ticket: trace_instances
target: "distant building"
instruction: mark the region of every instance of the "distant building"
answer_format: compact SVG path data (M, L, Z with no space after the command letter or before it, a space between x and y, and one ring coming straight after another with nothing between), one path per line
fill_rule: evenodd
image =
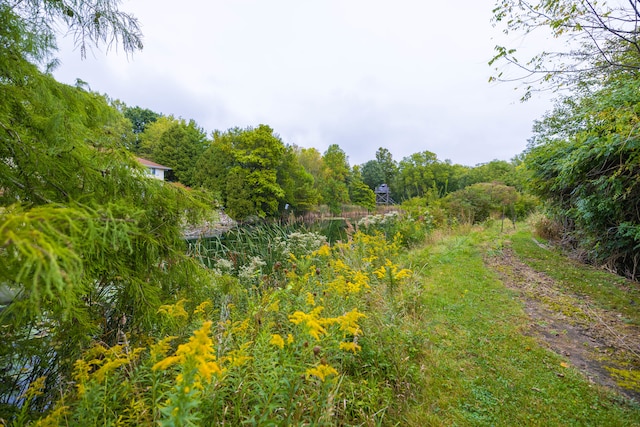
M147 168L147 174L151 177L164 181L165 179L165 173L172 170L171 168L164 166L142 158L136 157L137 161Z
M395 202L390 196L390 189L385 182L377 187L374 191L376 196L376 204L380 205L384 205L395 204Z

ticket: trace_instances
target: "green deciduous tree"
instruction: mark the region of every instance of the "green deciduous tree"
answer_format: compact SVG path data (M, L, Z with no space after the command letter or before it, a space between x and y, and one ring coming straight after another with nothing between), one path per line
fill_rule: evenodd
M398 169L398 166L391 153L388 149L381 147L376 151L376 160L380 166L384 180L383 182L387 184L393 182Z
M316 187L313 175L307 171L299 161L298 153L300 152L300 148L293 146L286 146L281 164L277 171L278 177L277 179L281 186L284 192L283 203L285 207L288 205L286 211L301 214L312 210L320 203L320 193Z
M341 206L349 202L348 180L350 175L350 168L346 154L337 144L332 144L327 149L323 155L322 188L323 201L327 204L330 210L334 214L339 214L341 210Z
M360 167L356 165L353 168L351 174L351 178L349 182L349 196L352 203L364 207L370 211L375 211L376 207L376 196L373 190L367 186L364 182L360 171Z
M324 165L324 161L320 152L315 148L298 148L295 150L298 161L303 167L314 179L314 187L320 197L320 202L322 202L322 186Z
M286 147L282 141L269 126L261 125L256 128L239 129L235 128L223 133L215 131L212 144L200 158L197 165L196 181L218 194L229 215L235 219L244 219L250 216L256 216L261 218L277 216L284 205L286 194L278 179L278 171L285 162ZM286 174L280 174L281 179Z
M139 155L143 155L140 150L141 136L147 126L160 118L161 114L155 112L149 109L144 109L140 107L129 107L120 101L116 102L116 106L131 123L133 135L133 142L129 148L133 152Z
M386 182L384 173L378 161L376 160L371 160L364 163L361 167L361 173L363 181L369 188L373 190L381 184Z
M132 129L135 134L140 134L144 132L146 126L154 122L159 119L162 115L151 110L146 108L142 108L138 106L134 107L130 107L124 106L122 109L124 116L130 120L132 124Z
M172 168L177 180L183 184L189 186L195 185L196 163L209 145L205 132L192 120L176 119L172 116L167 117L161 117L147 126L141 137L141 146L140 153L153 161Z
M469 169L463 177L462 182L463 187L482 182L497 182L509 185L512 185L513 177L515 170L515 165L503 160L494 160L487 163L481 164Z
M400 161L396 179L393 184L394 194L400 194L402 198L407 199L414 197L421 197L430 191L437 191L435 177L433 167L438 161L436 154L428 151L418 153L414 153Z

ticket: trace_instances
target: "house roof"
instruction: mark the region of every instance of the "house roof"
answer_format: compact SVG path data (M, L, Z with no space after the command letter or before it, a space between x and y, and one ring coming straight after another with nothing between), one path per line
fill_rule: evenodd
M137 161L142 164L142 165L147 167L152 168L167 170L171 170L172 168L153 162L142 158L136 157Z

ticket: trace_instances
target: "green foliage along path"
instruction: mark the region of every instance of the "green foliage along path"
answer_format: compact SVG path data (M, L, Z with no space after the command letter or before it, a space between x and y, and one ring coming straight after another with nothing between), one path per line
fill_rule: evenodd
M496 273L484 263L487 256L500 256L511 241L496 232L475 230L463 235L446 236L428 247L412 252L408 260L423 277L423 287L418 302L425 335L422 395L408 418L410 425L496 425L505 426L518 425L565 426L569 425L618 426L640 425L640 405L589 382L567 357L551 352L542 341L530 335L530 319L516 293L507 288ZM554 267L559 271L567 264L558 264Z

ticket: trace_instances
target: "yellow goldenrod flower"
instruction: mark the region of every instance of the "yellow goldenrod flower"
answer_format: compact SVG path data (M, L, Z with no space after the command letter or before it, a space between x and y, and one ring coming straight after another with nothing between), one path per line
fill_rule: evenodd
M67 415L69 411L69 406L58 406L44 418L36 421L35 426L38 427L56 427L60 425L66 425L62 421L63 417Z
M315 305L315 298L313 294L309 292L307 292L306 297L306 304L312 307L316 306Z
M329 365L320 363L318 366L306 370L305 375L308 377L314 375L322 381L324 381L327 376L334 375L338 375L338 372L334 368Z
M38 378L30 384L27 390L23 394L20 398L29 400L35 397L43 395L43 390L45 386L46 375Z
M174 304L170 305L161 305L157 312L160 314L164 314L171 318L182 318L187 319L189 316L187 312L184 308L184 304L188 301L185 299L181 299Z
M172 336L168 336L157 342L155 345L151 346L150 352L151 360L156 362L160 357L164 358L168 352L170 348L170 342L178 337Z
M285 344L284 339L278 334L273 334L270 341L270 344L272 344L280 348L281 349L283 349Z
M197 306L193 313L194 315L201 314L205 314L207 309L210 307L212 307L212 303L210 301L206 300Z
M373 272L380 280L386 277L390 279L392 282L400 280L407 277L411 277L412 271L408 269L403 269L398 272L398 266L392 263L392 260L386 259L385 265L377 269Z
M274 302L270 304L267 308L267 310L273 312L277 312L280 310L279 305L280 301L279 300L275 300Z
M327 257L331 255L331 249L329 245L325 244L311 254L311 256L322 256Z
M250 324L250 319L246 319L241 322L240 321L234 322L232 327L231 330L233 333L240 334L246 331L248 328Z
M221 361L228 362L230 367L236 367L244 365L248 361L254 359L250 356L245 355L254 342L249 341L242 344L239 349L230 351Z
M357 323L360 318L367 316L355 309L337 318L323 318L319 316L324 307L320 306L312 310L309 314L299 311L289 316L289 320L296 325L303 324L308 328L308 333L317 340L320 340L321 336L327 334L326 326L332 325L336 323L340 325L340 330L347 334L355 336L360 335L362 331Z
M320 340L320 335L325 335L327 332L324 326L332 324L336 322L336 319L330 318L320 318L319 315L324 308L321 306L315 308L308 314L297 310L294 314L289 316L289 320L296 325L303 323L308 327L308 333L317 340Z
M354 353L355 353L359 350L361 350L361 348L357 343L353 342L341 342L339 347L341 350L350 351Z
M342 272L350 272L351 268L344 263L341 259L337 259L331 264L334 270L335 271L339 273Z
M208 382L212 376L222 374L222 370L216 361L215 352L212 341L209 335L211 330L212 322L207 320L201 328L195 331L187 343L180 345L174 355L166 358L156 363L152 368L154 370L165 370L174 365L192 366L197 370L198 376ZM176 379L179 384L183 378L181 373Z
M339 295L343 295L347 294L347 288L348 288L346 280L344 276L340 275L333 280L327 283L326 286L328 290L333 292Z
M294 342L294 338L292 334L288 334L287 339L287 344L292 344Z
M84 360L79 358L74 364L73 374L72 375L77 387L79 396L83 396L86 390L85 384L89 379L89 372L92 366Z
M366 315L360 312L356 308L351 311L336 319L340 325L340 329L346 333L354 336L361 335L362 331L357 323L360 318L366 317Z

